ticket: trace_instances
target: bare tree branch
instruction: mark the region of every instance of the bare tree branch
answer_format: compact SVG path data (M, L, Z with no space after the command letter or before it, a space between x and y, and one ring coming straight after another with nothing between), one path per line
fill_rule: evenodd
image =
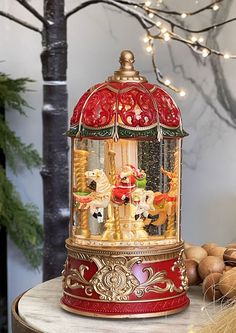
M116 1L104 0L89 0L80 4L66 14L66 18L68 18L72 15L81 10L89 6L94 4L98 4L100 3L113 5L115 6ZM127 5L132 5L136 6L140 8L143 8L135 1L117 1L117 6L120 2L120 4ZM119 6L118 8L120 8Z
M20 4L32 14L45 25L47 26L48 24L47 20L33 7L25 0L15 0Z
M180 22L173 21L169 18L171 11L167 10L151 9L144 4L141 4L136 1L130 0L87 0L70 11L65 15L67 20L72 15L85 8L91 5L98 4L106 4L115 7L128 14L136 18L144 29L145 29L149 38L149 45L148 52L151 52L152 56L152 65L158 82L170 89L184 96L185 92L171 84L170 83L166 84L162 74L157 67L155 61L155 53L153 41L150 40L157 39L166 40L166 33L168 38L184 44L191 48L196 53L205 57L212 54L223 57L226 55L223 52L209 47L197 41L193 41L174 32L175 27L180 29L185 32L193 32L197 33L203 31L208 31L215 30L215 28L236 20L235 18L216 24L204 28L200 30L195 30L187 28ZM147 14L151 13L160 18L170 25L171 31L165 28L163 29ZM196 12L198 13L210 8L215 4L225 0L219 0L217 1L213 1L211 4L201 8ZM163 16L158 13L162 12L169 15L168 17ZM157 34L151 33L152 28L157 30ZM230 58L236 58L236 55L230 55Z
M160 8L155 8L146 6L145 3L140 3L136 1L126 0L119 0L121 1L116 1L125 5L134 6L137 8L150 12L149 13L153 12L162 13L170 15L174 15L181 16L183 13L175 11L159 9ZM92 4L103 3L107 2L103 0L89 0L77 6L66 15L68 17L80 10ZM195 11L191 12L187 12L186 15L191 16L193 16L202 12L206 10L212 9L212 6L226 0L216 0L211 3Z
M21 20L14 16L8 13L6 13L2 11L0 11L0 16L2 16L8 18L10 20L14 21L14 22L19 24L31 30L38 32L38 33L42 34L42 31L38 28L22 20Z
M189 16L193 16L207 10L212 9L213 5L225 1L223 0L216 0L209 4L203 7L202 7L195 11L189 12L185 12L186 15ZM166 14L171 15L181 16L183 13L183 12L174 11L170 10L165 10L157 8L150 7L147 9L149 10L149 8L150 8L150 12L155 11L157 12ZM138 7L142 7L145 5L141 5Z
M236 21L236 17L230 19L219 23L208 26L202 29L191 29L184 26L180 25L169 19L159 14L157 10L151 10L147 9L147 12L151 12L152 13L157 17L169 24L172 28L173 31L175 27L183 31L189 32L192 33L200 33L209 31L221 26L225 25L234 21Z
M233 122L232 122L223 116L219 111L217 107L213 101L212 100L211 96L207 93L205 92L204 88L201 83L200 85L193 77L186 76L185 71L183 65L179 64L177 65L175 62L173 54L171 49L169 45L169 52L172 65L176 72L176 69L180 69L184 79L188 80L196 89L201 95L205 101L207 105L211 107L216 116L228 126L234 129L236 129L236 124Z
M153 24L153 21L147 18L141 13L134 9L127 6L128 5L132 4L135 2L125 1L105 0L89 0L79 5L65 15L67 20L72 14L73 14L91 5L96 4L102 3L105 4L110 5L119 9L136 18L144 29L150 28ZM148 24L152 25L149 27L146 25Z
M210 62L212 69L213 76L215 81L217 92L217 99L233 122L236 125L236 101L232 94L223 69L222 64L217 57L211 57ZM224 12L220 12L212 16L212 22L219 19L225 20L230 12L232 2L228 2ZM214 47L219 47L218 43L217 38L221 30L216 30L218 31L213 31L209 32L208 37L210 46Z
M156 61L155 54L156 56L155 52L152 52L152 58L151 56L152 61L152 65L155 76L157 81L163 85L165 85L166 87L165 80L163 79L163 75L157 66ZM180 93L181 89L179 89L173 85L169 83L167 87L177 93Z

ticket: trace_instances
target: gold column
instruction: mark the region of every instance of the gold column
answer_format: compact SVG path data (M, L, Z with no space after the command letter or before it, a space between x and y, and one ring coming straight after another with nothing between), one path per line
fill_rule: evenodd
M109 215L105 225L106 230L103 234L102 239L105 240L120 240L121 236L120 224L119 207L115 206L111 203L110 204L113 209L109 209ZM114 151L110 150L108 152L108 159L109 163L108 167L109 171L109 175L110 181L112 185L115 185L116 181L116 172L115 157L116 153Z
M121 229L121 233L122 239L127 240L143 240L148 238L148 234L144 229L144 221L140 219L136 221L134 215L135 217L135 211L136 209L133 204L130 202L121 208L120 221ZM137 169L138 165L138 150L137 141L127 140L121 140L121 145L122 167L129 164L134 165Z
M115 159L115 155L116 155L114 151L109 151L108 154L110 162L110 170L109 174L111 183L113 185L115 185L116 181L116 170ZM118 241L120 238L120 222L119 211L119 207L115 206L113 208L114 219L115 233L115 237Z
M168 207L169 212L168 213L168 221L167 228L164 234L167 237L171 237L176 235L175 224L176 203L171 203L170 207Z
M169 172L166 172L167 177L170 179L170 188L168 194L171 197L176 198L176 201L170 202L168 204L167 216L168 216L167 228L165 232L165 236L170 237L174 237L177 233L177 240L180 241L180 234L179 229L180 225L180 195L181 187L180 180L181 182L180 170L181 164L180 166L181 159L180 161L180 156L181 150L180 152L179 144L174 154L174 156L175 160L173 173Z
M75 151L74 149L74 167L76 183L78 192L88 192L87 184L87 180L85 174L85 173L88 169L88 158L89 152L85 150L80 150L76 149ZM86 209L80 209L78 210L79 214L79 225L76 229L75 234L78 235L85 237L90 237L89 223L89 219L88 210Z

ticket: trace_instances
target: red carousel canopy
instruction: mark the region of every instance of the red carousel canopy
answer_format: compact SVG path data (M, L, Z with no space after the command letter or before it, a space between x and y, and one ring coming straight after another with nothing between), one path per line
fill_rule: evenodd
M121 68L106 82L98 84L88 90L79 100L74 110L70 123L70 128L67 134L69 136L82 138L103 139L112 138L116 140L122 138L150 140L163 137L182 137L188 134L182 129L181 114L179 109L170 95L162 89L156 85L151 84L143 77L133 68L134 57L131 51L123 51L120 58Z

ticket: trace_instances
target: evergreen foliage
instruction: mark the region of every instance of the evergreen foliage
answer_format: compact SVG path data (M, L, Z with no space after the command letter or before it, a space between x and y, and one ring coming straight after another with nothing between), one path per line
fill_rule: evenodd
M27 91L26 84L28 82L34 82L28 78L12 79L7 75L3 73L0 72L0 105L2 106L6 105L13 110L16 110L25 115L24 108L25 107L29 107L28 103L27 103L21 95L21 93L23 93Z
M42 254L43 230L42 226L39 222L39 213L36 207L31 204L24 204L21 200L19 195L15 190L11 182L8 180L4 169L0 165L0 227L5 226L10 237L24 254L26 258L33 267L37 267L41 263ZM34 149L32 144L27 145L22 142L9 127L3 117L0 117L0 148L3 152L6 158L8 165L16 174L20 167L25 167L30 170L40 165L41 160L36 150ZM32 81L27 78L23 78L14 80L0 72L0 107L7 107L8 111L17 110L20 114L25 115L24 108L29 107L27 103L24 99L21 94L26 91L26 84Z

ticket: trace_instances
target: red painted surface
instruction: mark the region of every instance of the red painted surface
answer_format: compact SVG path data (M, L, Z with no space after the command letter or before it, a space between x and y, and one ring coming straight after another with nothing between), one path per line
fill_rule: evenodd
M94 86L83 95L78 102L75 108L70 123L72 127L79 124L94 128L101 128L105 126L111 126L115 123L132 127L139 127L144 128L159 123L162 125L172 128L180 127L181 116L180 111L170 95L158 86L148 83L136 83L106 82Z
M172 299L153 302L120 303L118 302L99 302L83 300L74 299L66 295L64 295L60 302L73 310L84 312L88 314L91 313L91 315L95 314L107 316L122 316L136 314L149 314L160 313L172 311L183 308L189 304L189 300L185 293L184 293L177 297Z
M141 298L134 293L130 294L127 301L123 302L99 301L101 296L93 290L90 296L86 295L85 288L82 287L73 289L66 288L65 291L71 295L65 294L64 295L61 300L62 303L73 310L94 314L118 316L118 315L141 314L148 314L176 310L186 306L189 304L189 300L185 292L170 291L170 290L159 293L147 290ZM152 267L153 273L164 271L166 271L166 278L172 280L174 284L178 289L181 285L181 275L178 267L173 271L172 267L177 260L177 258L156 262L135 264L132 268L132 272L139 282L140 284L148 280L148 271L144 269ZM68 256L68 263L65 275L67 276L72 269L77 269L78 271L82 264L88 267L84 274L84 278L88 281L94 276L98 269L95 263L90 261L77 259ZM164 289L167 283L159 283L157 282L149 287L156 285ZM83 299L75 298L77 297L82 297Z

